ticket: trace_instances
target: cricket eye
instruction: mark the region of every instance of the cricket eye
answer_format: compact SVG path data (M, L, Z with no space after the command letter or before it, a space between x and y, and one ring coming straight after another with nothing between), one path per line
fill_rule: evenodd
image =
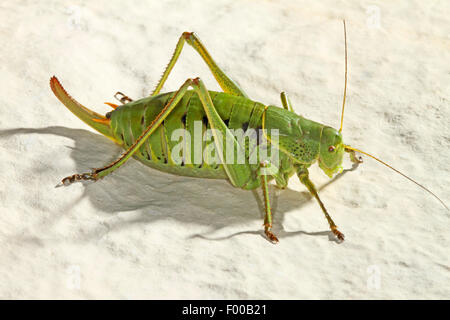
M335 151L335 146L330 146L328 149L329 152L331 152Z

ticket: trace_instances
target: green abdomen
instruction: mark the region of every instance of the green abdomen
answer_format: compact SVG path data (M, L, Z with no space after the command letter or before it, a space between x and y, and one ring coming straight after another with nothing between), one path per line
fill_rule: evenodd
M168 116L160 127L150 136L146 142L134 156L145 164L158 170L179 175L203 178L227 179L227 177L221 164L217 164L212 160L205 157L205 149L208 145L213 143L212 139L204 141L203 136L206 130L210 128L209 122L197 94L192 90L187 92L172 112ZM153 97L149 97L126 104L119 107L111 113L111 126L116 140L127 149L136 141L162 110L175 92L170 92ZM237 129L260 128L264 105L242 97L238 97L219 92L209 91L213 103L221 118L230 129ZM185 129L190 135L191 143L180 149L181 138L177 129ZM179 138L172 141L173 134ZM173 152L176 147L176 158Z

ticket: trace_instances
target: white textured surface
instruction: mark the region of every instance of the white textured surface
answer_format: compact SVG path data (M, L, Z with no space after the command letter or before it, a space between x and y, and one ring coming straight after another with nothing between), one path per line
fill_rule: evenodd
M110 162L120 154L120 149L73 116L51 93L47 80L56 74L71 95L87 106L102 113L108 110L102 103L119 90L137 99L151 92L183 31L196 31L217 62L238 81L253 100L279 105L279 91L288 91L296 110L306 117L336 127L339 120L344 68L342 18L347 20L349 51L349 88L344 130L345 142L373 153L414 177L450 203L449 182L450 53L449 6L445 1L400 1L392 2L347 1L338 5L333 1L213 1L154 1L144 6L141 1L113 2L71 1L71 6L59 1L1 2L0 7L0 77L2 92L0 96L0 298L310 298L450 298L449 253L449 213L435 199L398 175L371 160L321 190L322 199L347 239L342 245L330 240L327 224L318 206L296 179L274 199L276 233L282 241L274 246L262 237L262 212L260 194L233 189L227 182L177 177L152 170L133 160L106 179L93 184L75 184L67 188L53 188L62 177ZM201 76L210 89L219 89L206 67L188 45L164 90L176 90L187 77ZM330 181L314 166L311 176L319 187Z

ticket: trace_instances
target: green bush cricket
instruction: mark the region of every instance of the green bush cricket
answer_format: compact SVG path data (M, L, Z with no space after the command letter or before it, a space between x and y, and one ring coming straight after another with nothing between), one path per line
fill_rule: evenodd
M94 169L90 172L70 176L63 179L60 186L83 180L97 180L104 177L122 165L132 156L151 167L172 174L202 178L227 179L235 187L248 190L262 187L265 207L264 229L267 238L274 243L279 241L272 231L272 216L269 198L268 182L273 179L280 189L286 188L290 177L296 174L319 204L334 235L341 241L345 239L328 213L309 177L308 168L316 162L329 178L341 171L344 153L349 153L351 161L357 165L362 161L355 152L364 154L382 163L413 182L434 196L448 209L442 200L423 186L372 155L343 143L342 132L347 83L347 42L344 20L345 52L345 81L340 130L307 119L295 113L286 94L281 92L282 108L252 101L239 86L223 72L194 33L184 32L178 42L174 53L154 91L147 97L135 101L119 92L114 96L122 102L121 106L106 103L115 109L104 116L88 109L77 102L67 93L55 77L50 80L51 89L59 100L80 119L124 148L126 152L114 162L102 168ZM189 79L175 92L159 94L162 88L181 53L186 42L198 52L224 92L208 91L200 78ZM183 129L186 135L194 136L196 130L203 136L210 129L212 141L208 144L203 141L198 145L184 143L180 153L178 148L180 144L174 142L171 138L177 129ZM238 139L233 129L246 133L253 129L263 132L246 140ZM209 146L213 146L217 162L205 161L205 151ZM270 156L274 156L273 149L278 154L275 167L269 157L262 158L262 150L271 147ZM243 155L245 162L236 161L238 155ZM227 157L232 150L231 162ZM273 130L277 130L277 135L272 134ZM200 160L192 162L192 157ZM252 157L257 161L248 161ZM173 157L178 154L178 160Z

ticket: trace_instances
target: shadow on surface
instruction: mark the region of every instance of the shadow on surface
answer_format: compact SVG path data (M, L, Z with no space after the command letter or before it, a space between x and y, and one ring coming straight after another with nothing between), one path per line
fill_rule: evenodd
M110 214L127 211L135 211L133 218L107 224L108 230L119 230L140 223L152 223L161 219L171 219L183 223L202 224L211 228L210 233L223 228L259 219L263 221L264 209L260 192L243 190L234 188L225 180L204 179L176 176L152 169L133 159L129 161L118 170L95 183L89 182L84 183L84 191L81 199L74 199L73 204L86 197L99 212ZM103 136L84 130L53 126L44 128L20 128L0 131L0 138L21 134L47 134L65 137L73 140L76 144L71 148L71 157L75 163L75 171L61 171L61 178L74 173L86 172L95 167L100 167L116 159L124 150ZM308 192L300 192L288 189L275 192L275 187L270 189L274 219L274 232L281 238L291 237L296 235L327 236L334 239L329 231L308 233L303 231L286 232L283 227L284 215L290 211L301 208L312 199ZM239 232L225 237L212 239L198 234L191 237L212 240L221 240L244 234L263 235L263 230ZM342 177L347 172L356 168L346 170L319 188L321 190ZM54 188L59 181L43 181L43 188ZM70 192L70 186L58 189L59 192ZM68 208L61 208L61 212L66 212ZM317 206L317 214L322 214Z

